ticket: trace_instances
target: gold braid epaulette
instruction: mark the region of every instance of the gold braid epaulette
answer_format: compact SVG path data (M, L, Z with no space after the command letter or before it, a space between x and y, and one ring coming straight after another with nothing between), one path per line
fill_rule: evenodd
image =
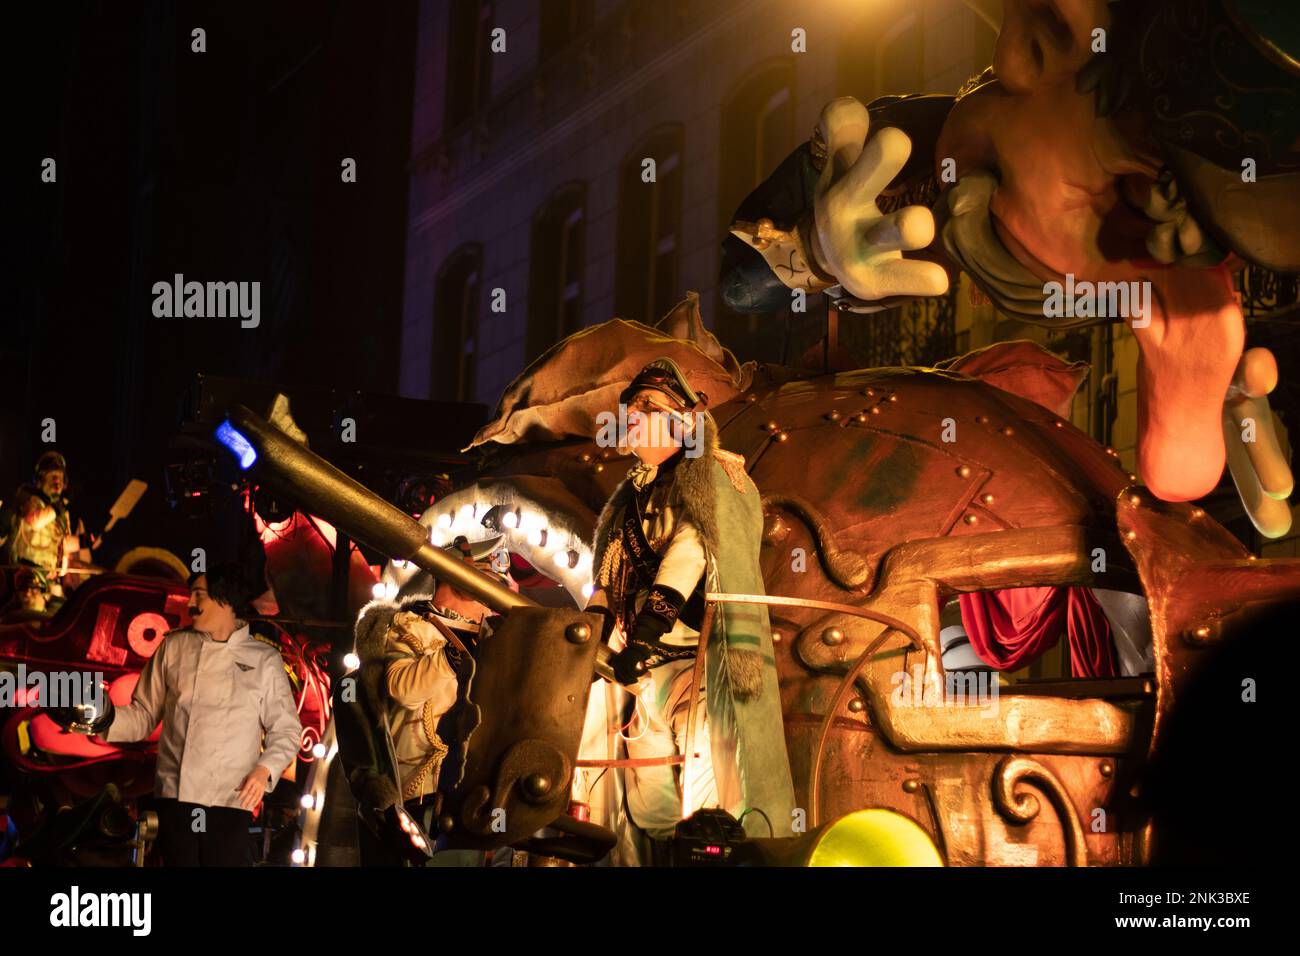
M426 700L422 708L421 723L428 742L433 749L423 760L415 772L403 784L403 799L410 799L419 796L424 782L434 768L439 765L449 751L448 747L440 738L436 732L436 720L432 711L433 705L432 700ZM426 647L418 636L402 625L393 625L397 633L396 640L410 648L417 658L425 655Z
M721 449L714 449L714 456L722 467L732 485L738 492L743 494L747 492L749 485L744 456Z
M276 640L267 636L250 630L250 636L254 639L274 648L278 653L281 652L281 644Z

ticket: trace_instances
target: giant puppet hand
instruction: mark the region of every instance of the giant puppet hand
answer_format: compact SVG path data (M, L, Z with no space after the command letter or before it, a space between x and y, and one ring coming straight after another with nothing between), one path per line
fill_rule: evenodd
M1267 396L1276 386L1278 379L1276 360L1268 349L1254 348L1245 352L1238 364L1223 410L1223 429L1228 467L1246 511L1261 534L1270 538L1282 537L1290 530L1291 510L1287 499L1293 489L1293 477L1286 457L1279 444Z
M939 295L947 291L949 278L943 268L933 262L903 259L902 252L922 249L931 243L936 229L931 211L922 205L905 206L889 214L882 213L875 200L902 169L911 154L911 139L898 128L884 127L870 137L868 109L851 96L830 102L823 110L817 131L827 150L827 159L814 191L814 228L811 232L812 255L823 271L833 276L846 292L869 303L896 297Z
M949 288L945 270L934 262L903 258L902 252L926 248L934 238L935 226L931 210L921 205L908 206L883 214L875 200L904 167L911 153L911 139L900 129L886 126L869 138L869 111L852 96L834 100L823 109L817 132L818 147L825 145L826 161L814 189L813 215L787 231L766 220L734 223L731 232L761 255L770 269L787 287L811 292L841 288L845 296L860 300L848 307L857 312L876 312L909 297L941 295Z

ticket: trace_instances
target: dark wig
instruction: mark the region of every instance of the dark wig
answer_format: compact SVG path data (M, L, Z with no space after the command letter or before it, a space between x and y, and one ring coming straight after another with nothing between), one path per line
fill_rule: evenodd
M196 572L189 577L188 584L192 588L199 577L205 577L207 594L211 599L231 607L235 614L242 617L250 610L251 590L246 576L241 566L233 562L226 562L214 566L203 572Z

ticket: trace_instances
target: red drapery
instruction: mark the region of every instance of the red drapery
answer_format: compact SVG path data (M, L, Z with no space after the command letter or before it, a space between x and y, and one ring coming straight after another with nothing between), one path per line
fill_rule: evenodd
M1118 674L1118 662L1108 622L1098 602L1089 588L1048 586L1011 589L959 595L962 622L975 652L984 662L1000 671L1014 671L1030 664L1054 645L1063 632L1068 635L1072 677L1112 677Z

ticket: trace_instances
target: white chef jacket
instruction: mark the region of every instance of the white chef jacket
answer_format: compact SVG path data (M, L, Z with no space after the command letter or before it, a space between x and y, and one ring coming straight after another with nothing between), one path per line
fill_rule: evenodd
M279 650L251 636L247 623L241 625L225 643L213 640L207 633L187 628L169 632L143 669L129 705L119 709L104 739L114 743L143 740L162 721L155 775L155 795L207 806L240 807L238 789L249 772L260 763L271 772L266 787L269 792L298 753L302 728Z

